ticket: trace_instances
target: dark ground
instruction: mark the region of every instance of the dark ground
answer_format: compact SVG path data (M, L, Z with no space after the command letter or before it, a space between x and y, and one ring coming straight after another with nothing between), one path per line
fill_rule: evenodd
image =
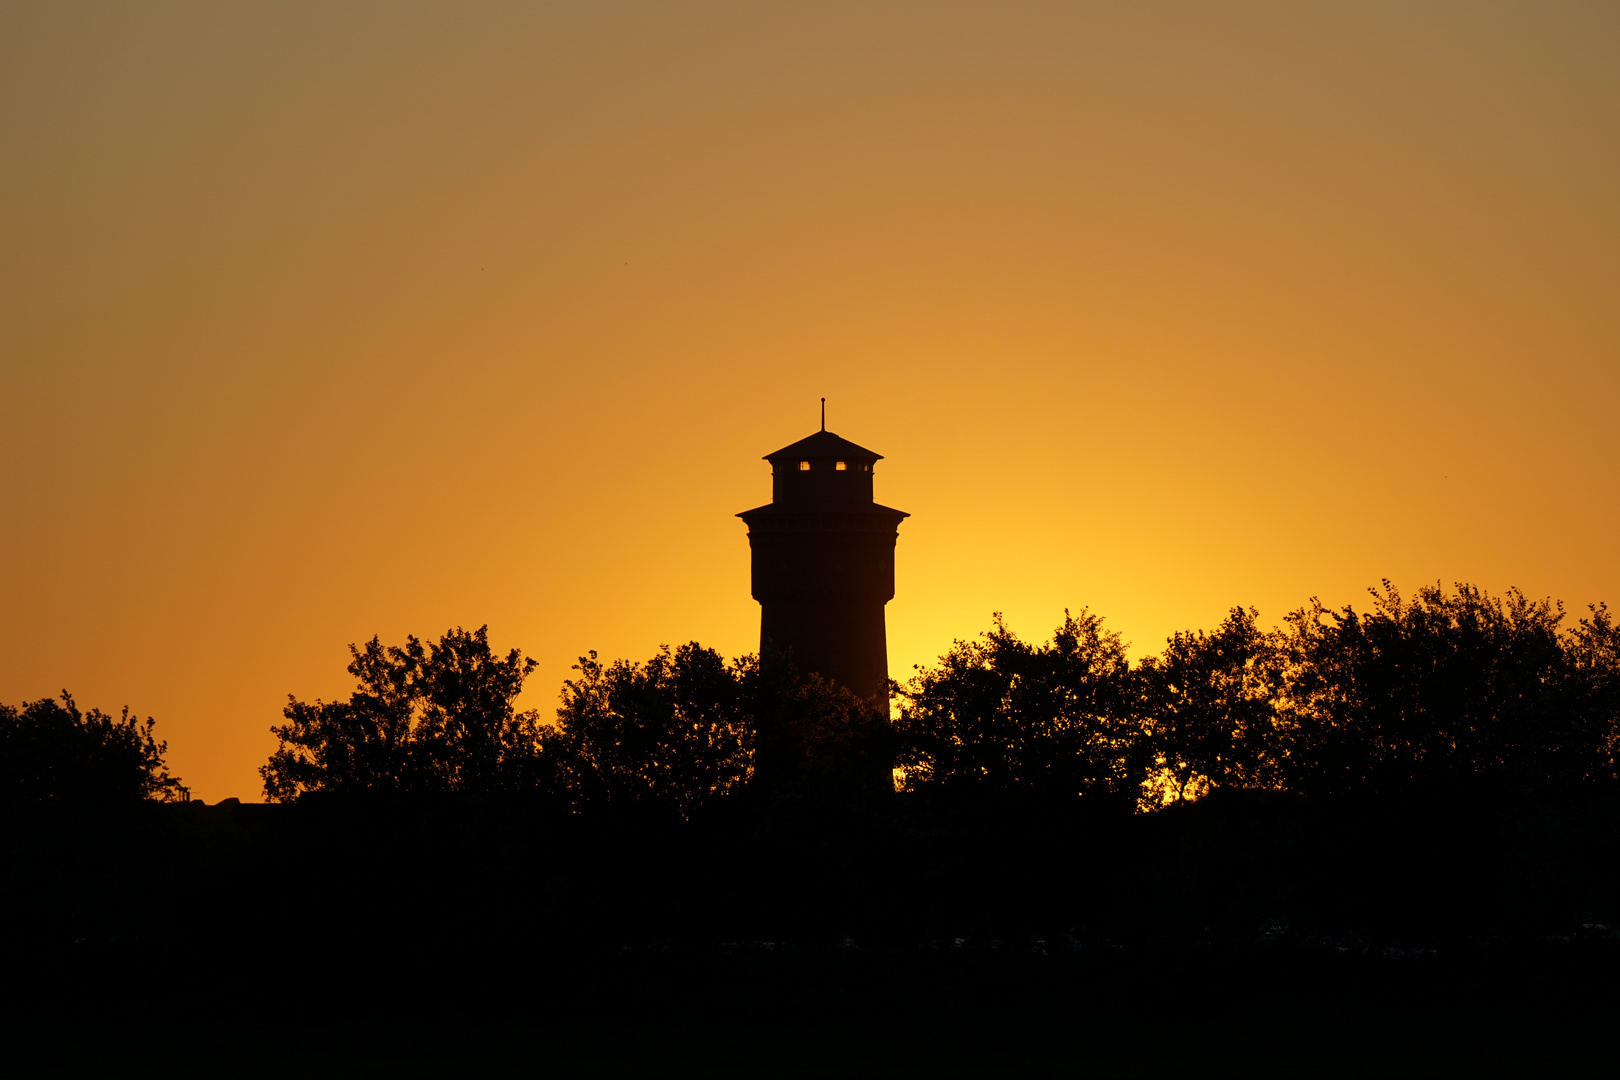
M581 819L535 804L437 801L13 811L5 820L4 1032L14 1075L1105 1076L1619 1076L1620 936L1611 931L1617 866L1614 802L1599 792L1501 793L1319 804L1233 796L1143 818L1089 807L906 799L860 810L803 799L729 805L692 824L646 816Z

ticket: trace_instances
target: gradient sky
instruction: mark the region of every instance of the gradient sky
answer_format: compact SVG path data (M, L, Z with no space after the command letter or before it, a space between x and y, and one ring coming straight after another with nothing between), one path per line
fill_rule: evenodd
M1602 4L536 4L278 3L5 4L0 17L0 702L73 691L82 705L156 715L172 766L202 798L253 797L284 699L345 696L348 642L479 626L541 661L523 703L550 714L559 684L582 651L637 658L693 637L734 656L758 646L744 526L731 515L769 499L767 453L812 431L823 394L831 430L880 452L878 501L906 510L889 621L891 673L900 677L1004 612L1016 631L1040 639L1073 607L1098 611L1145 656L1173 630L1214 625L1231 605L1256 604L1269 624L1311 597L1358 602L1368 584L1466 581L1584 604L1619 599L1620 6Z

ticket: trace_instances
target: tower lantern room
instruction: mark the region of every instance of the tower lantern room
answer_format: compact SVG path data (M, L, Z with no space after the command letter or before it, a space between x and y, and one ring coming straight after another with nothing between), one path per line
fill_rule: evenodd
M772 467L773 505L818 505L859 507L873 504L873 468L880 456L825 430L766 456Z

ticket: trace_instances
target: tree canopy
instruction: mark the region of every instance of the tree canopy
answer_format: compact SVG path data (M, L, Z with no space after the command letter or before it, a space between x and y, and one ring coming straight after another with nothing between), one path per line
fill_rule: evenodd
M646 661L601 662L594 652L582 657L562 690L554 724L541 724L536 710L516 711L514 703L535 663L514 650L504 658L493 655L484 629L449 631L434 645L409 637L404 646L352 645L349 671L359 682L347 701L305 703L290 696L283 724L271 727L280 744L261 772L270 801L290 801L313 792L480 793L503 791L543 795L579 811L632 807L690 817L702 807L751 783L760 761L770 787L890 789L891 736L881 710L815 675L802 676L786 664L761 666L753 655L730 661L695 642L661 650Z
M1094 615L1068 616L1045 645L1023 642L997 617L991 630L975 641L958 641L934 667L923 669L902 689L898 732L906 786L916 789L1041 790L1058 795L1136 794L1144 810L1228 787L1327 795L1372 790L1434 790L1479 783L1581 783L1616 779L1616 749L1620 734L1620 637L1606 608L1597 606L1573 628L1562 628L1563 607L1513 591L1500 599L1470 585L1424 587L1408 600L1386 581L1365 611L1350 605L1331 611L1316 600L1288 615L1281 628L1263 630L1253 609L1234 608L1214 631L1175 632L1160 653L1130 667L1119 642Z
M383 646L376 636L362 648L351 644L348 671L359 683L347 701L304 703L289 695L284 724L271 727L279 746L260 771L270 801L286 801L314 791L484 792L533 786L539 759L540 723L536 711L516 711L515 702L536 662L513 649L503 657L492 652L485 627L469 632L457 627L428 645L409 635L404 646Z
M1387 581L1364 614L1349 606L1330 613L1318 601L1291 614L1276 640L1287 665L1270 747L1274 784L1303 792L1342 792L1367 787L1442 785L1486 776L1519 782L1571 782L1614 778L1615 702L1602 688L1613 684L1616 636L1605 609L1597 609L1574 630L1560 631L1563 607L1548 600L1532 601L1515 589L1500 599L1466 584L1449 594L1437 585L1422 588L1408 601Z
M1078 617L1067 613L1050 642L1040 646L1020 640L997 614L992 629L976 641L957 641L935 668L920 670L904 689L897 730L904 781L911 788L1017 790L1133 797L1145 776L1130 669L1120 636L1104 629L1100 618L1083 610Z
M150 716L143 722L125 707L117 718L93 708L83 713L65 689L58 700L46 698L24 703L20 709L0 704L0 799L21 803L58 802L185 801L188 793L179 778L170 776L164 758L168 745L154 737L155 722Z
M544 734L543 749L555 764L557 778L572 804L581 807L634 804L665 807L688 815L711 797L738 789L750 776L753 745L750 703L745 692L749 661L730 666L717 652L689 642L672 652L667 645L644 664L622 660L604 666L593 651L575 666L580 675L564 683L555 726Z

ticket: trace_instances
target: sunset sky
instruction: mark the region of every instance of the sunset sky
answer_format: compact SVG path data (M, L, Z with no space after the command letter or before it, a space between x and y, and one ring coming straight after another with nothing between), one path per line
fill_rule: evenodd
M254 798L284 700L347 695L347 643L477 626L540 660L523 702L549 715L571 662L586 650L633 659L693 638L735 656L758 646L742 510L769 500L767 453L812 432L825 394L829 429L879 452L877 500L905 510L889 624L891 674L900 678L1003 613L1021 635L1043 639L1069 608L1098 611L1143 657L1174 630L1213 626L1230 606L1255 604L1268 624L1310 599L1360 603L1369 584L1467 581L1585 604L1620 599L1620 59L1620 6L1612 4L898 4L297 4L5 4L0 18L0 702L73 692L81 705L155 715L173 767L203 799Z

